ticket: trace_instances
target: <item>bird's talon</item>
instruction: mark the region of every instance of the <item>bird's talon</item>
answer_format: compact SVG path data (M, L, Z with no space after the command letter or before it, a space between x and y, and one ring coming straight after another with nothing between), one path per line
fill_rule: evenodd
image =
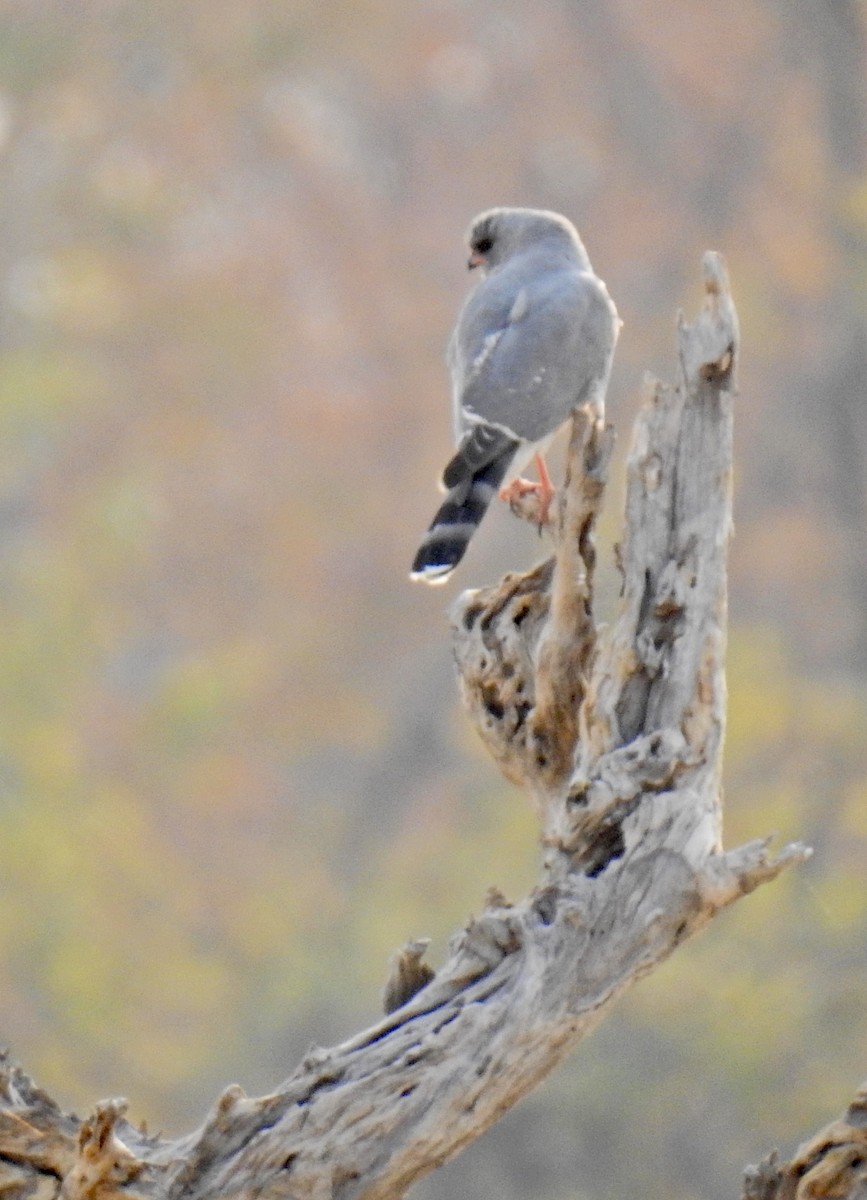
M526 495L533 493L541 493L543 487L539 482L527 480L522 478L516 478L512 482L500 489L498 494L500 499L505 502L510 504Z

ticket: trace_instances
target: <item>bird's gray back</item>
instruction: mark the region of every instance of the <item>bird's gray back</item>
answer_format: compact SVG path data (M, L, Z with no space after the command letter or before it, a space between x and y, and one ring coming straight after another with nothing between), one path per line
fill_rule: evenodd
M529 252L516 257L482 281L463 306L449 348L456 432L458 437L477 420L496 424L527 440L536 441L551 433L607 374L617 332L617 314L602 281L582 265L551 258L550 254Z

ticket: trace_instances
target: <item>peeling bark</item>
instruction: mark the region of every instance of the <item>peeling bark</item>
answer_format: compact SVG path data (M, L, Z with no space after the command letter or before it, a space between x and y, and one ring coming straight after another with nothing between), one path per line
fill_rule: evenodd
M765 841L722 852L720 775L725 703L726 550L731 524L731 429L738 330L722 259L710 253L704 263L705 304L694 324L678 326L680 381L674 389L649 380L629 456L625 530L619 556L624 582L620 615L610 630L598 629L593 616L594 527L601 507L614 434L591 408L574 416L566 482L555 519L553 557L527 573L461 596L452 614L455 653L466 710L503 774L526 791L540 812L545 857L537 888L515 905L492 889L481 914L452 938L447 962L433 977L423 963L424 939L409 943L395 958L386 991L386 1017L341 1045L311 1051L295 1072L270 1095L251 1100L235 1085L224 1092L199 1130L179 1140L151 1139L125 1122L123 1102L103 1103L84 1124L64 1114L18 1070L0 1071L0 1191L7 1195L109 1200L113 1197L288 1197L313 1200L391 1200L475 1139L542 1079L605 1015L616 998L728 905L809 854L797 844L771 859Z

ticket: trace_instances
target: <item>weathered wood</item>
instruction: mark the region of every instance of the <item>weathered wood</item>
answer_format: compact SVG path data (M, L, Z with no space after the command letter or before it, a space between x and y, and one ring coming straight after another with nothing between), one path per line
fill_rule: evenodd
M394 956L390 965L389 975L383 990L383 1008L387 1015L404 1006L412 997L432 980L435 973L429 965L422 961L430 943L430 938L421 938L408 941Z
M758 1165L746 1168L742 1200L864 1200L867 1195L867 1083L864 1083L843 1115L802 1144L788 1163L782 1163L777 1152L773 1152Z
M455 608L452 625L464 703L483 740L508 779L527 789L542 811L572 770L585 683L595 651L596 633L592 611L592 589L595 561L594 528L601 507L614 434L603 422L594 403L577 410L573 422L565 484L558 502L555 557L522 576L507 575L498 585L462 594ZM537 512L532 504L524 504L522 515L534 522Z
M420 965L420 941L398 956L388 988L388 1006L407 999L372 1027L336 1047L312 1050L296 1072L271 1095L251 1100L237 1087L226 1089L200 1130L178 1141L151 1141L126 1123L120 1104L102 1106L85 1126L64 1115L19 1074L0 1075L0 1187L20 1196L187 1197L197 1200L247 1196L320 1200L391 1200L476 1138L543 1078L605 1015L614 1000L726 906L809 853L797 844L770 860L764 841L722 853L720 776L725 700L726 551L731 521L731 426L738 329L721 258L705 257L705 304L695 323L678 328L681 380L675 389L649 382L629 455L621 614L610 630L599 632L592 617L593 529L601 505L612 436L594 410L576 413L569 455L569 478L556 516L554 557L526 574L460 597L453 614L455 650L466 709L503 773L526 789L540 812L546 856L537 888L514 906L492 890L482 913L453 938L446 963L429 982L403 976Z

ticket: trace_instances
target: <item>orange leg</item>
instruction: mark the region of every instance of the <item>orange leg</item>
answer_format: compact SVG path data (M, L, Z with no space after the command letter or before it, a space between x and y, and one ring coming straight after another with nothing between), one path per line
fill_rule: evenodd
M541 454L537 453L533 456L539 478L539 488L541 505L540 524L546 524L549 519L550 506L556 492L552 482L544 459Z
M555 494L555 490L542 455L537 453L534 457L535 466L539 475L539 481L531 481L518 477L499 491L499 498L510 503L514 500L534 492L539 495L540 503L539 521L541 525L548 523L551 502Z

